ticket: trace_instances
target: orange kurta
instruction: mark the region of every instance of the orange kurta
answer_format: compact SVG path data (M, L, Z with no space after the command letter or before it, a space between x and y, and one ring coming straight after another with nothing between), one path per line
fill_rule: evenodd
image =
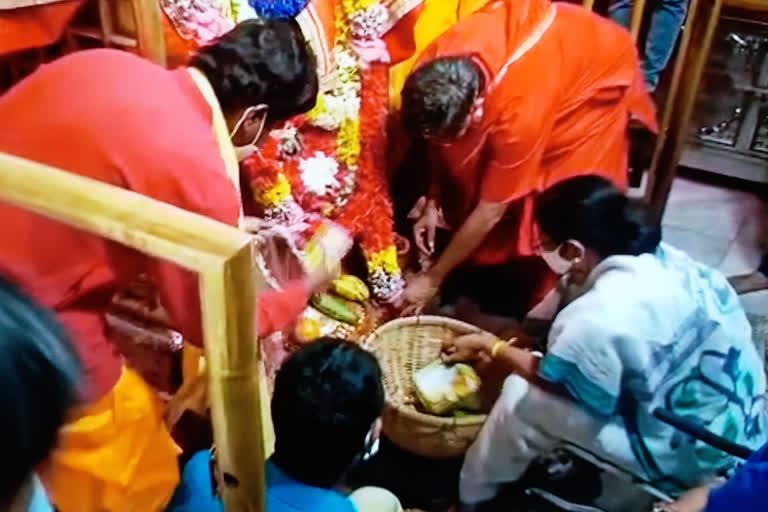
M532 254L534 238L532 216L533 201L537 193L562 180L586 173L601 174L624 188L627 179L628 147L627 126L631 117L656 131L654 106L646 90L634 45L627 31L610 21L576 6L562 3L552 4L547 0L510 0L493 2L448 30L425 51L420 63L442 56L471 56L487 74L483 119L471 126L465 136L447 145L433 144L431 148L439 178L441 201L448 222L457 229L480 200L509 203L508 213L475 254L472 261L479 264L500 264L513 258Z
M103 313L115 291L144 272L154 274L163 302L175 323L190 340L202 340L197 276L170 263L154 260L120 245L3 203L0 207L0 271L55 312L70 332L84 364L86 380L82 389L85 403L77 419L64 429L61 447L52 454L47 482L54 504L63 512L84 512L104 510L160 510L170 497L178 480L177 451L162 421L162 410L154 394L139 377L122 368L122 360L106 337ZM77 53L43 66L0 98L0 150L119 186L236 226L240 203L212 128L215 115L188 70L169 71L129 53L113 50L96 50Z

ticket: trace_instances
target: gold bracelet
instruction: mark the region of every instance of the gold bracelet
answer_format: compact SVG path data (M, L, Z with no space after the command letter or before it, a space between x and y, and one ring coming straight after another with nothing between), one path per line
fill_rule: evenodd
M500 349L501 349L507 345L507 342L501 340L497 340L493 345L491 349L491 357L495 359Z

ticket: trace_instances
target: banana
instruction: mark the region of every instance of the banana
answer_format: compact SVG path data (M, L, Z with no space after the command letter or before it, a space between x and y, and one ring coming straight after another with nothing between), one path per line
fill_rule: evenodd
M353 325L357 324L360 320L359 316L348 307L344 300L328 294L318 294L313 297L311 303L316 309L328 316L336 320Z
M332 282L331 287L334 293L346 299L357 302L364 302L370 299L370 291L364 282L355 276L347 274L342 274L339 278Z

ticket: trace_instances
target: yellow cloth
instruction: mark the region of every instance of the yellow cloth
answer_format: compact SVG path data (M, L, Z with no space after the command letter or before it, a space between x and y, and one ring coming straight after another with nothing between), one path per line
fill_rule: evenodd
M179 481L177 456L180 452L163 423L163 405L142 378L132 370L124 368L121 377L113 389L98 401L86 407L79 419L65 426L60 433L60 444L51 457L50 464L42 476L53 503L61 512L153 512L163 510L169 501Z
M211 109L212 115L213 133L219 147L219 152L224 163L226 172L238 193L239 200L241 196L240 187L240 182L239 165L236 154L226 122L226 120L214 91L204 74L195 68L187 68L188 72ZM240 208L239 226L242 226L243 218L243 210L241 201Z
M390 69L389 82L390 105L392 109L400 109L400 94L406 80L422 51L426 49L434 40L459 21L484 6L490 0L425 0L423 9L414 27L415 53L411 58L396 65Z

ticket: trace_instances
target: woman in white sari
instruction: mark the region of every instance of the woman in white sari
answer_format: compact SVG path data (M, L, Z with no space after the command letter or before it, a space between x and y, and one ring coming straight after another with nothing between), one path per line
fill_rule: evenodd
M751 340L751 329L735 293L722 275L661 242L661 228L605 180L594 175L565 180L538 197L535 212L540 234L539 253L552 269L563 276L560 289L551 293L531 315L554 318L548 333L543 358L532 354L524 334L506 343L490 336L472 335L449 340L443 348L448 361L468 360L491 365L509 374L485 426L467 454L460 480L461 501L470 506L493 500L501 484L518 481L535 457L548 453L563 441L573 443L675 494L734 464L730 456L687 436L655 418L652 411L661 407L733 442L756 449L766 441L766 382L763 364Z

